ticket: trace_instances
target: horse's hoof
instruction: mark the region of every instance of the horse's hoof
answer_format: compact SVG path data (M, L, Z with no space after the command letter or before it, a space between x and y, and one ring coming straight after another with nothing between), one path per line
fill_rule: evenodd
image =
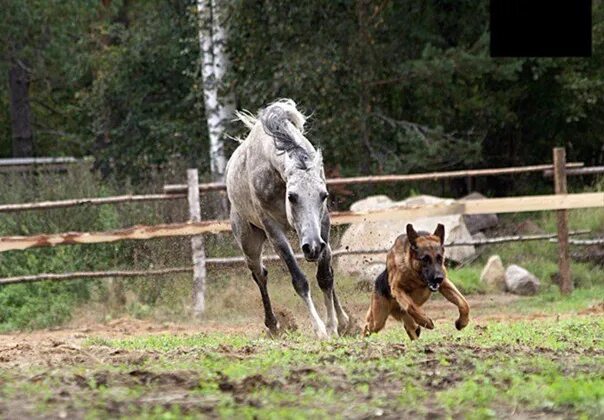
M338 329L336 326L327 326L326 328L328 336L331 337L337 337L339 336Z
M280 337L282 333L282 330L277 328L278 329L274 329L266 328L265 331L267 337L271 339L276 339Z

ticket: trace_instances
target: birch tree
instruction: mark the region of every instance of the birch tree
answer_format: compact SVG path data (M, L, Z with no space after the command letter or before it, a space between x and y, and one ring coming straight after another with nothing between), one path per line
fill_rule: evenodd
M197 4L199 20L199 38L201 54L204 102L210 145L211 172L215 180L222 180L224 176L226 161L224 149L224 136L228 120L232 117L234 109L234 102L232 94L223 94L221 90L225 74L229 64L225 49L226 37L226 31L224 21L225 0L198 0Z

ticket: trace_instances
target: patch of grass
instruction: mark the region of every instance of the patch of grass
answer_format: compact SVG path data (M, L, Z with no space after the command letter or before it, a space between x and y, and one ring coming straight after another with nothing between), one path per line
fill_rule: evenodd
M514 321L491 321L471 324L460 333L449 323L437 322L436 330L424 330L419 340L411 343L402 328L391 328L367 338L347 336L322 342L300 333L290 333L277 340L231 333L168 334L119 338L91 337L82 344L85 354L97 355L94 363L81 362L56 368L4 369L0 375L0 397L23 401L42 401L46 413L74 410L98 417L115 416L165 418L211 416L245 418L318 418L362 416L415 417L443 416L471 418L505 417L513 413L520 415L586 416L596 419L604 414L604 342L600 334L604 329L604 317L596 315ZM130 353L137 356L135 364L123 361ZM69 395L70 406L63 405L61 393ZM565 309L567 315L573 315L575 305ZM588 301L588 296L577 296L576 300Z
M138 316L148 316L150 311L144 311L144 305L156 304L163 288L155 279L129 279L125 281L92 281L88 280L0 286L0 331L41 328L57 325L68 321L76 306L95 300L102 301L105 307L118 309L122 312L129 311ZM77 271L97 271L117 269L143 269L165 265L187 265L190 261L190 247L186 239L171 238L147 242L134 241L104 244L53 247L0 253L0 277L45 273L59 273ZM2 214L0 218L0 236L80 231L103 231L140 224L153 224L170 220L186 220L186 207L173 201L100 206L80 206L72 208ZM102 180L83 165L60 174L3 174L0 186L0 203L15 203L118 195L126 193L144 193L145 188L111 180ZM135 299L140 305L132 304Z
M480 282L481 267L477 266L467 266L457 269L449 269L447 272L450 279L463 294L481 294L486 292L487 290L486 286Z
M604 294L604 284L600 283L589 288L575 289L569 296L561 295L558 285L551 285L538 295L532 296L513 303L509 309L517 313L521 313L525 314L534 312L549 313L557 313L562 314L571 311L577 311L585 309L602 301Z

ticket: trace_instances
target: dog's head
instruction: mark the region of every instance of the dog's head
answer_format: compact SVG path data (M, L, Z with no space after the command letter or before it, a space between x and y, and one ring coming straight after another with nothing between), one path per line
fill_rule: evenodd
M409 242L409 261L412 267L420 274L421 278L425 281L427 286L432 292L436 292L445 278L444 259L444 242L445 230L444 225L439 224L433 234L426 232L416 232L412 225L408 224L406 228L407 237Z

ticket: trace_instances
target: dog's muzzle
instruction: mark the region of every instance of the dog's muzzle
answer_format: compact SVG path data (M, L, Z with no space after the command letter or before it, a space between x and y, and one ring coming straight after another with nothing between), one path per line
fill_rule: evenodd
M431 291L434 292L438 291L441 285L444 280L444 278L436 278L432 281L428 282L428 286Z

